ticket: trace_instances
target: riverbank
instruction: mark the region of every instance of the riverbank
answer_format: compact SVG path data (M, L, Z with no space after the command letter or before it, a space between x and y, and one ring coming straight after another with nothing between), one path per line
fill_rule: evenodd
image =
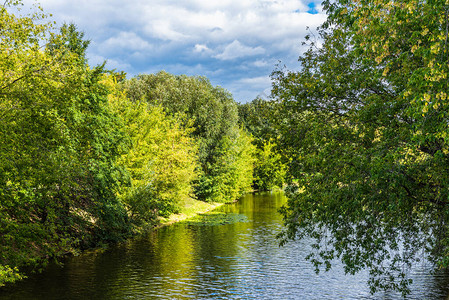
M154 227L155 229L166 226L195 217L195 216L206 213L215 209L225 204L226 203L219 203L213 202L209 203L197 200L190 198L186 199L180 204L181 208L181 212L178 214L173 214L167 218L160 218L160 223Z
M207 213L225 204L226 203L218 203L214 202L208 203L190 198L182 200L179 204L180 206L180 213L176 214L173 214L166 218L160 217L157 224L145 229L146 228L141 228L119 243L127 243L147 233L169 225L189 219L199 215ZM70 256L79 256L92 255L92 253L101 253L110 248L113 243L109 244L100 244L95 247L82 250L78 249L75 249L62 255L55 257L60 263ZM29 274L17 273L17 268L15 271L11 269L9 272L11 273L10 280L5 280L2 285L0 281L0 288L6 285L11 286L17 282L27 278ZM0 274L3 270L4 276L7 271L0 268Z
M133 234L118 243L126 243L130 241L140 237L151 232L167 226L193 218L200 215L205 214L227 203L207 202L201 201L189 198L183 200L179 202L180 209L180 213L177 214L173 214L168 217L159 217L156 223L146 227L135 228ZM75 251L77 257L78 256L84 254L90 254L94 252L103 252L115 243L111 243L109 244L103 244L96 247L91 248L79 251Z

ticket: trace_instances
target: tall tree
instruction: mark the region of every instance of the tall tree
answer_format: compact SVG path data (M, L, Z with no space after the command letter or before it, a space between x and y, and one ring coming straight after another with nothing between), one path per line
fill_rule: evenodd
M52 36L47 46L47 48L51 54L55 54L62 51L63 53L68 52L75 56L81 66L86 66L87 61L86 56L86 52L90 42L89 40L84 40L84 32L78 30L75 24L71 23L70 24L64 23L60 29L59 34L53 35Z
M127 98L125 92L120 90L117 84L110 75L102 82L110 87L109 102L111 109L119 115L128 134L131 139L129 151L121 156L118 163L127 169L131 177L131 186L121 186L120 197L130 213L132 221L139 228L146 224L153 225L158 216L164 216L178 212L180 202L189 197L192 192L192 182L197 176L196 171L197 165L197 147L193 138L188 135L193 129L188 127L183 128L175 118L166 114L161 106L150 106L144 101L132 101Z
M162 71L156 74L140 75L124 83L124 87L130 99L136 102L143 99L151 105L161 105L168 113L180 119L182 123L193 127L192 135L197 142L200 167L195 190L196 196L202 200L224 202L234 201L238 195L250 189L249 185L243 186L239 183L246 182L246 178L241 177L243 173L238 172L234 173L226 166L222 162L229 159L228 155L233 154L233 161L238 161L241 155L245 155L247 149L240 149L235 147L243 147L249 137L240 131L238 123L238 117L237 104L232 98L229 92L220 87L215 87L204 77L175 76ZM228 189L233 191L237 187L238 194L223 192ZM226 176L238 176L227 182ZM223 185L232 185L225 188L217 187ZM252 169L250 165L244 164L246 166Z
M36 267L50 259L72 251L77 247L91 246L102 241L118 240L129 232L127 213L115 194L119 184L126 181L126 174L114 163L123 150L124 134L120 127L119 119L109 111L107 100L108 91L100 82L103 72L102 67L91 69L83 63L83 53L72 53L70 46L84 43L75 39L70 44L61 44L55 48L53 41L65 39L51 34L51 26L45 22L41 13L31 16L17 16L9 12L11 1L7 1L6 5L0 8L0 211L0 284L17 278L17 267L29 266Z
M257 98L252 101L238 106L240 123L253 137L253 143L256 147L256 158L254 168L254 174L253 187L258 190L264 191L282 187L286 179L286 165L289 159L281 154L283 149L277 146L280 136L278 129L280 123L284 122L288 123L289 120L280 115L279 103L273 101L269 101Z
M281 127L283 134L283 146L292 158L291 174L299 180L299 186L290 190L288 205L283 209L286 225L284 240L310 236L314 238L316 251L308 255L316 267L323 266L327 269L334 258L342 259L347 273L354 273L366 268L371 272L369 282L373 292L379 289L398 289L406 295L410 281L406 270L424 255L440 267L449 267L448 213L449 179L447 169L449 163L447 131L448 108L446 99L448 71L447 67L448 5L443 1L418 1L398 2L371 0L367 1L324 1L324 6L329 16L319 31L321 41L312 41L309 50L300 58L301 71L276 70L273 74L275 96L283 105L283 112L292 122Z
M277 123L283 119L278 114L279 111L278 104L274 101L257 98L248 103L238 105L239 120L242 125L254 138L255 145L261 149L265 143L269 142L276 143L279 136Z

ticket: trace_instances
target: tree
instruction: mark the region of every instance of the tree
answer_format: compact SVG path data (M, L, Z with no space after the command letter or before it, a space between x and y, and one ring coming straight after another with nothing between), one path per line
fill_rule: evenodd
M69 24L65 23L61 26L59 34L52 36L47 46L47 48L51 54L55 54L62 51L63 53L67 52L75 56L81 66L87 66L86 51L90 43L90 40L84 40L84 32L78 30L75 24L71 23Z
M264 144L271 141L275 143L279 136L277 123L281 120L281 116L278 115L279 110L278 105L275 101L269 101L257 98L248 103L238 105L239 120L241 124L254 138L255 145L260 149L262 149Z
M109 102L111 109L121 117L124 126L131 140L129 151L121 156L118 163L127 169L131 177L131 185L122 187L120 191L120 197L130 213L133 222L140 227L144 224L153 225L158 216L167 216L172 213L178 212L180 200L188 198L192 191L192 181L196 178L197 158L197 146L189 135L192 129L188 127L183 128L175 118L166 114L160 106L149 106L144 100L138 101L132 101L127 98L125 92L121 90L111 76L102 82L110 87Z
M180 119L182 124L194 127L192 133L198 146L198 152L200 167L198 171L199 176L195 188L195 194L200 200L227 202L234 201L237 196L247 191L248 187L240 182L246 182L246 177L233 178L230 182L226 178L226 174L232 170L221 162L229 160L233 162L241 160L240 155L246 155L244 149L235 149L236 145L242 145L246 143L247 136L240 131L238 124L238 118L237 105L228 92L220 87L213 87L209 81L203 77L176 76L165 72L149 75L140 75L124 83L124 87L130 99L135 102L145 99L150 105L160 105L171 115ZM239 172L234 174L229 173L228 176L232 177L237 174L247 174ZM239 193L228 192L237 188ZM252 169L251 165L245 164L243 165ZM227 188L217 188L223 185ZM232 153L233 157L228 157Z
M266 191L282 187L286 179L286 166L289 160L288 157L282 155L282 149L276 146L279 141L280 135L278 130L279 124L284 122L288 123L288 120L279 115L280 110L278 103L257 98L252 101L238 106L239 112L239 120L242 125L254 138L253 143L256 147L256 156L254 168L254 176L253 187L258 190Z
M119 240L129 233L129 226L127 214L115 193L119 185L126 182L126 174L115 162L124 149L125 136L120 127L119 119L109 111L107 100L108 91L100 82L104 70L100 67L92 69L85 65L84 52L71 52L71 45L81 45L85 43L74 39L68 44L59 44L56 48L54 42L65 38L51 34L51 26L43 21L44 16L39 12L32 16L17 16L8 12L13 2L8 1L0 10L0 223L0 284L20 278L19 269L26 266L36 269L49 260L74 251L78 248L89 247L105 241ZM76 38L83 36L72 32Z
M243 193L251 190L251 186L253 179L253 169L255 152L255 148L252 143L252 139L245 131L241 129L236 137L231 138L227 136L223 137L215 151L216 163L208 165L208 173L201 176L198 181L196 188L197 195L200 199L211 202L229 202L237 200Z
M253 186L257 189L263 191L267 191L282 188L286 177L286 165L282 162L282 158L280 154L276 152L274 148L275 144L268 142L263 144L262 148L256 150L256 159L254 171L254 179Z
M282 210L287 227L282 235L285 240L310 236L315 239L315 251L308 256L316 267L323 266L328 270L332 259L338 258L344 263L346 272L354 273L366 268L371 272L369 282L373 293L379 289L396 289L407 295L409 282L406 270L424 255L439 267L449 266L448 219L448 153L447 126L448 110L446 98L447 88L447 65L448 7L445 3L436 1L419 1L397 2L372 0L368 1L325 1L324 6L329 16L327 21L319 30L322 46L312 40L309 50L300 58L301 70L296 72L279 69L273 73L274 95L283 105L282 113L292 121L281 126L282 138L281 145L292 158L290 173L299 181L299 186L290 189L288 205Z

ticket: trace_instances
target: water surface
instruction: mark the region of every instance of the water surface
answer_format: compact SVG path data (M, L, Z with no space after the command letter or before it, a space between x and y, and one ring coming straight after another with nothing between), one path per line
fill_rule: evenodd
M275 237L282 227L282 218L276 211L285 201L285 197L281 194L246 195L237 203L221 207L220 211L245 215L242 222L204 226L177 224L162 228L150 234L116 246L102 252L98 251L67 259L63 267L51 265L42 274L34 275L12 287L0 291L0 299L168 299L400 299L400 294L384 293L370 295L366 282L367 278L365 272L354 276L345 276L342 267L337 263L331 271L315 274L313 267L304 259L310 248L307 240L290 243L280 248ZM414 282L409 299L446 299L449 291L449 275L445 273L430 276L428 267L424 265L415 268L412 272Z

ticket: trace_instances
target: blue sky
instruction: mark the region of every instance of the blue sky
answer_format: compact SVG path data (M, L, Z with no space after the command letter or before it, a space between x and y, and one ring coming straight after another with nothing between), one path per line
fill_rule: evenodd
M220 85L232 93L236 101L243 102L251 101L262 92L269 94L271 82L269 77L279 60L289 68L298 68L297 58L304 49L301 46L307 27L314 29L326 19L318 2L302 0L129 0L41 0L40 2L46 13L50 13L59 26L64 22L74 22L91 42L88 52L89 63L93 65L107 60L107 67L127 72L128 78L141 73L153 73L163 70L176 74L199 75L208 77L214 85ZM25 0L27 7L34 0Z

